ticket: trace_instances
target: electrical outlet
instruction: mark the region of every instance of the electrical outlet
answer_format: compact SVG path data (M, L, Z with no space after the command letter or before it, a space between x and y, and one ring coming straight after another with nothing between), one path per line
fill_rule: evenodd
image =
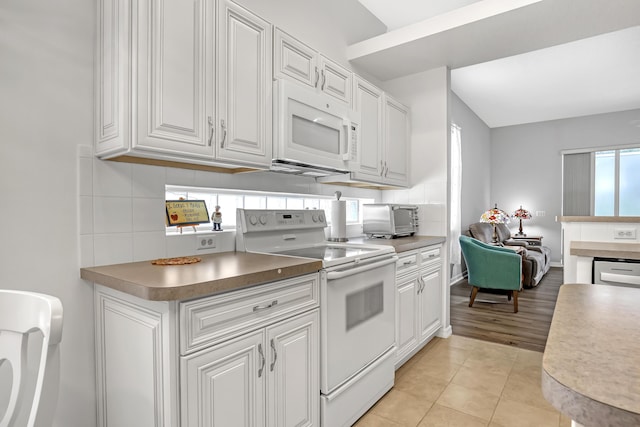
M615 228L614 231L614 239L636 239L636 229L634 228Z
M209 235L207 236L196 236L197 247L195 248L198 250L208 249L212 249L216 247L216 240L215 236Z

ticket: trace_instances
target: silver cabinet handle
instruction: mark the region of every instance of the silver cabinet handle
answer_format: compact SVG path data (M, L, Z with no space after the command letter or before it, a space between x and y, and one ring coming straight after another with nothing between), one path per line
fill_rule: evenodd
M319 75L318 68L316 65L315 70L315 78L314 87L317 87L319 79Z
M326 78L324 70L321 71L322 79L321 90L325 91L324 90L325 85L326 81Z
M278 300L275 300L270 303L266 305L261 306L259 305L253 307L253 312L264 310L271 308L277 305L278 304Z
M227 133L225 122L224 120L221 120L221 126L223 133L222 139L221 142L221 148L224 148L224 144L226 139Z
M389 169L387 165L387 164L386 160L384 163L385 167L384 177L387 177L388 171Z
M405 261L404 260L403 265L408 265L412 264L413 261L409 260Z
M211 146L214 132L214 125L213 120L211 116L208 116L209 131L208 146Z
M384 167L382 159L380 162L381 166L381 170L380 174L381 178L384 174Z
M420 285L420 287L418 291L418 294L422 293L424 289L425 283L422 277L420 275L418 278L418 281Z
M273 359L271 364L270 365L270 371L273 371L274 369L275 364L277 360L277 351L275 347L274 339L271 339L270 344L273 354Z
M258 344L258 352L261 358L261 366L258 371L258 377L260 378L262 375L265 365L265 360L264 353L262 348L262 344Z

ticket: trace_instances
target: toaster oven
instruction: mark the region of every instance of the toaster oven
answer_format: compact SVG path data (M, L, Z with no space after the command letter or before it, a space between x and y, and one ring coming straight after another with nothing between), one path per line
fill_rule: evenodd
M414 235L418 230L418 206L414 205L392 204L363 204L363 231L369 237L380 237L391 238Z

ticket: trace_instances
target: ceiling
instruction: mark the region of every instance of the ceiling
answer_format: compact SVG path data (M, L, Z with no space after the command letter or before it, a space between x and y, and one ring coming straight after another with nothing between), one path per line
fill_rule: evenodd
M451 67L451 88L490 128L640 108L640 0L428 0L358 0L387 26L388 32L348 47L347 56L353 64L383 81L443 66Z

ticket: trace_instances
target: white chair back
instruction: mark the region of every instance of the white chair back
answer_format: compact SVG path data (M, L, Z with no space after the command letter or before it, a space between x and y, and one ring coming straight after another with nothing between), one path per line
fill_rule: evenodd
M0 415L0 427L17 427L16 421L21 413L28 414L27 427L51 425L57 401L59 381L59 345L62 335L63 313L62 304L58 298L38 293L0 289L0 366L9 361L12 377L11 388L6 413ZM28 392L26 385L28 375L27 356L29 349L29 334L37 331L42 333L42 346L38 361L37 376L33 393Z

